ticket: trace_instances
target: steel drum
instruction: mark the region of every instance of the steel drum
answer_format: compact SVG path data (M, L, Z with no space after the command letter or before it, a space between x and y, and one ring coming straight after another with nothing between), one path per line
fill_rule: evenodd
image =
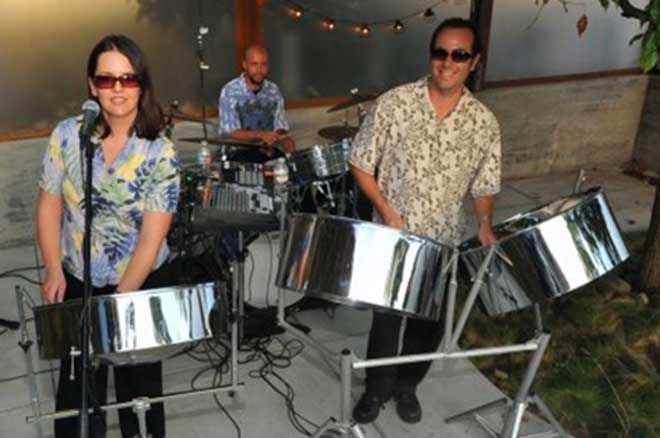
M480 297L488 313L492 316L524 308L535 303L553 299L585 285L607 273L627 259L629 255L618 225L603 191L598 187L579 194L565 197L528 212L516 215L493 227L498 238L496 251L480 292ZM490 248L481 246L475 237L461 244L461 260L473 279Z
M430 239L377 224L335 216L322 216L307 214L294 214L289 216L288 232L277 278L277 286L347 305L368 305L380 310L419 318L435 320L439 318L445 291L450 273L445 271L452 254L452 248Z
M220 306L223 301L217 300L213 282L192 286L179 286L91 297L90 301L91 313L90 349L95 358L105 363L120 365L160 360L179 351L191 342L212 337L210 313L215 304ZM80 319L82 307L82 299L34 307L37 340L41 359L54 359L66 357L72 346L79 349L80 341Z

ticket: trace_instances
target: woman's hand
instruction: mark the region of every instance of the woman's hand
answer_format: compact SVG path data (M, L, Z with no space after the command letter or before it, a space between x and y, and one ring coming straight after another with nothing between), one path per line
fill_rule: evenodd
M66 287L66 282L62 268L54 268L46 271L44 283L42 287L42 295L46 303L50 304L62 302L64 299Z

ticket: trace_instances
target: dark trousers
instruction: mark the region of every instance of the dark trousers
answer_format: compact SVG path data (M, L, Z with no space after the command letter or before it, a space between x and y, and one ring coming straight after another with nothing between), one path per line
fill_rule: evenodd
M432 362L427 361L400 365L366 368L366 392L386 399L394 392L413 392L429 370ZM372 323L369 335L367 357L369 359L394 356L399 355L398 346L402 317L386 313L374 311ZM440 322L408 318L404 334L401 355L427 353L436 351L441 341L444 327Z
M129 401L140 396L156 397L162 395L162 362L113 367L116 398L117 402ZM71 360L68 356L61 360L59 379L56 397L56 411L80 408L81 386L81 360L75 359L75 380L70 380ZM108 366L98 365L91 371L92 375L87 379L90 384L88 390L90 407L100 406L106 403L107 395L107 382ZM163 403L152 404L146 415L148 433L154 438L163 438L165 434L165 421ZM122 438L132 438L140 433L137 418L130 408L118 410ZM142 289L162 287L174 284L172 270L165 265L152 273L144 283ZM74 438L78 436L79 426L78 416L55 420L55 438ZM105 414L96 413L90 416L90 438L101 438L105 436ZM65 299L81 298L83 294L83 283L65 272L67 284ZM117 286L108 286L101 288L93 288L93 295L112 294Z

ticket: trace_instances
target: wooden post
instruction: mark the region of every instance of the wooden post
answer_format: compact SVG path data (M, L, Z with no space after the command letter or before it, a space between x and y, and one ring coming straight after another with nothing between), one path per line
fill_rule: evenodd
M257 44L264 45L263 12L263 8L268 0L235 0L235 16L236 24L235 28L236 36L236 50L235 55L237 70L242 71L241 65L243 60L245 49L251 45Z
M492 20L493 4L493 0L473 0L471 7L470 19L476 24L478 32L481 38L481 52L480 61L474 72L471 76L469 81L468 88L473 91L478 91L483 88L484 83L488 57L491 24Z

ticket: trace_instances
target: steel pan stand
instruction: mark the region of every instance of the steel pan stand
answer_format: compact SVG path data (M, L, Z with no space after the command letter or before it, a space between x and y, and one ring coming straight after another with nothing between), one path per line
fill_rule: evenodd
M536 330L535 334L538 344L527 368L520 386L513 401L509 404L507 398L501 398L445 419L447 423L458 421L468 418L474 418L492 437L511 438L516 438L520 436L520 428L524 413L528 405L532 404L536 406L553 428L554 431L525 436L529 438L536 438L558 436L565 438L570 438L544 402L532 392L532 385L539 368L550 338L550 334L545 333L539 303L534 304ZM455 351L460 337L462 333L477 296L484 283L483 278L488 273L488 269L495 254L507 260L506 256L499 251L497 245L493 245L481 265L472 285L455 330L453 334L445 337L445 348L449 351ZM508 405L509 412L506 417L503 429L499 433L479 414L502 405Z
M525 343L514 345L482 348L462 351L457 351L457 344L479 291L483 284L483 278L497 249L492 246L482 264L472 286L456 327L452 328L457 283L456 278L457 272L458 250L454 250L454 255L450 262L451 274L446 311L446 334L442 348L438 352L362 360L356 357L351 351L346 349L342 351L340 361L341 394L340 399L340 416L338 420L331 417L311 436L318 438L362 438L367 436L360 426L351 421L351 403L352 370L366 368L427 361L478 357L509 354L523 352L533 352L533 355L515 399L502 432L498 435L491 427L486 428L492 436L504 438L517 438L525 408L529 402L528 397L532 383L550 339L550 334L540 333L533 339ZM323 352L325 349L312 339L311 345ZM307 336L299 336L304 339L311 339ZM294 328L293 333L299 335Z
M30 394L30 400L33 413L40 416L42 411L34 367L31 348L34 344L30 338L27 328L27 320L25 316L24 301L24 294L27 295L19 286L15 286L15 294L20 324L21 336L20 340L18 344L23 351L26 370L29 382ZM43 430L40 423L35 423L38 438L44 438Z
M126 402L107 404L97 408L101 411L106 412L126 408L131 408L138 418L139 432L135 438L149 438L146 429L146 413L152 404L201 395L214 395L221 392L232 394L243 389L244 384L238 381L238 363L239 319L236 314L239 308L237 294L233 294L232 307L232 313L229 317L231 334L230 384L170 393L155 397L139 397ZM26 423L35 424L39 438L44 437L40 422L66 418L76 417L80 415L80 409L71 409L42 414L41 405L32 360L28 353L33 343L30 339L25 326L26 322L24 311L23 291L17 286L16 295L20 318L23 329L23 336L20 344L26 353L26 363L27 373L30 381L31 403L34 415L26 417ZM93 409L89 408L88 413L93 413Z

